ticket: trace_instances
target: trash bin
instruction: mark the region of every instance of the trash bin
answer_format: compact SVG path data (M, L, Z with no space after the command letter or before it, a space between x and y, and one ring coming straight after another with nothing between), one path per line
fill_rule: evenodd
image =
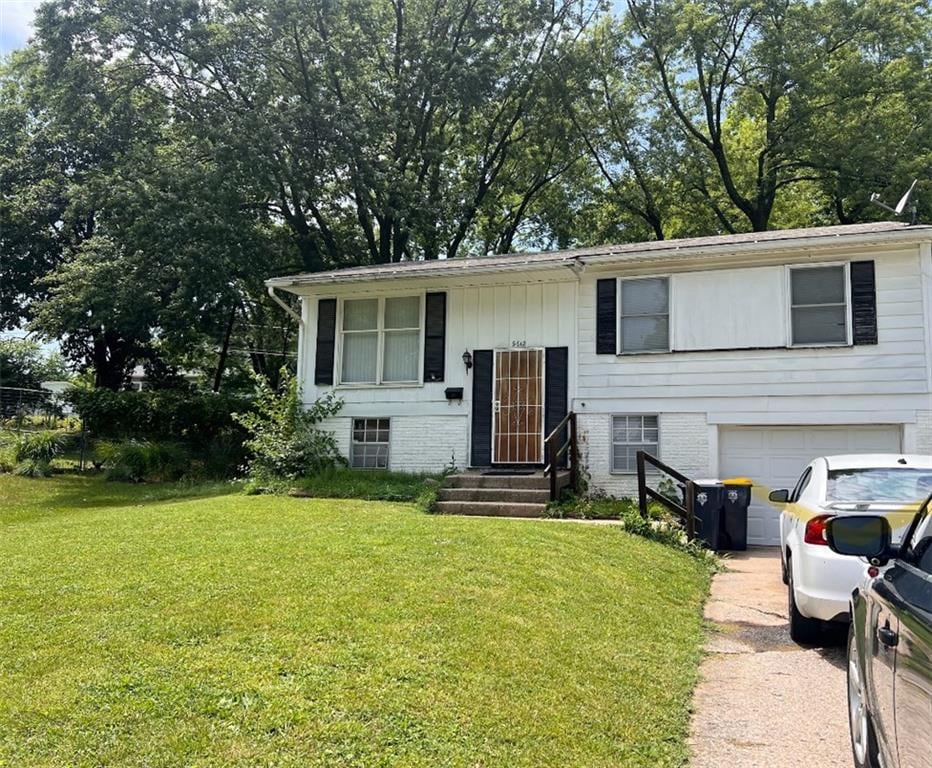
M735 551L745 551L747 547L747 524L748 510L751 499L751 490L753 483L749 478L731 478L722 481L724 491L722 525L720 540L720 548Z
M696 537L705 543L710 549L719 550L721 546L722 519L725 495L725 487L714 480L696 480L694 502L695 528Z

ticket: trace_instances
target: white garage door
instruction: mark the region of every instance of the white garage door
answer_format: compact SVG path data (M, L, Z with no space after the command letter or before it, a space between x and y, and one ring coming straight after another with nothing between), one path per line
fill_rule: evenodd
M748 476L754 480L756 486L748 516L748 540L751 545L779 545L779 511L767 504L766 495L771 489L786 488L792 489L806 465L815 457L834 454L898 452L901 448L900 427L891 425L859 426L840 425L829 427L721 427L719 431L720 477Z

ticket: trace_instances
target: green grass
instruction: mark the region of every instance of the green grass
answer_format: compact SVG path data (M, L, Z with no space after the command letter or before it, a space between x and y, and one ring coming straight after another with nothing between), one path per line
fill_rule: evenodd
M432 480L440 482L441 477L437 475L403 473L380 470L357 470L342 468L335 468L322 471L316 475L294 481L293 485L297 492L309 497L395 501L415 501L424 489L426 481Z
M560 522L477 519L424 515L408 504L230 495L228 486L132 486L59 475L46 481L0 476L0 766L47 766L663 766L684 764L689 702L700 654L702 605L709 573L696 559L610 527Z

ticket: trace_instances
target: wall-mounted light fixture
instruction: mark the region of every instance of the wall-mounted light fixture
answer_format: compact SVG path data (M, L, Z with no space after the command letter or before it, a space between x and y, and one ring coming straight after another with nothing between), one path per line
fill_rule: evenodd
M473 366L473 360L470 350L465 350L462 356L462 360L467 371L468 372Z

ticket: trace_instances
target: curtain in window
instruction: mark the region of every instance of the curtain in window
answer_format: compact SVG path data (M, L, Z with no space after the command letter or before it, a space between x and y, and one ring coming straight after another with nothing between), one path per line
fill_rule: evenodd
M669 319L668 282L666 278L648 278L644 279L624 280L621 283L621 351L629 352L665 350L669 349Z
M345 383L376 383L378 339L378 299L366 299L364 300L349 300L344 303L342 370L341 380Z
M387 382L400 382L417 381L420 343L420 297L402 297L400 298L388 298L385 302L383 362L382 381Z

